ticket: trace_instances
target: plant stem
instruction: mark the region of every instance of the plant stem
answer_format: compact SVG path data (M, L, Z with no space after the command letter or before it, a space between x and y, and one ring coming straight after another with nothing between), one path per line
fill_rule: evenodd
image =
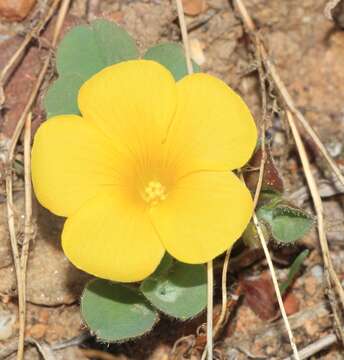
M207 294L208 298L207 303L207 348L208 360L213 360L213 264L212 260L207 263L207 275L208 281Z
M297 347L295 341L288 319L284 306L276 275L274 268L265 238L260 226L259 222L255 213L254 212L253 219L254 223L256 227L266 259L267 260L272 279L276 295L281 313L287 330L290 343L293 350L295 360L300 360Z

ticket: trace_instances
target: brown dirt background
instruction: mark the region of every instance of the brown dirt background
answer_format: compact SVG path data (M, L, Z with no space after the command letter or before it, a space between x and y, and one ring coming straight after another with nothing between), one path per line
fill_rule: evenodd
M307 118L339 165L344 165L344 32L324 16L325 0L246 0L246 4L272 59L297 105ZM50 214L36 203L34 209L36 234L29 261L28 274L28 336L52 344L77 336L85 329L79 314L78 301L81 289L88 277L72 267L62 253L58 242L63 221ZM201 69L221 78L242 95L259 123L261 115L261 105L259 84L250 42L245 34L239 18L227 0L207 0L205 9L195 16L187 16L190 38L202 49L201 54L205 58ZM83 0L73 0L65 26L65 31L74 24L98 17L104 17L117 21L136 39L142 51L156 43L181 40L175 6L168 0L117 0L91 1L91 7ZM325 295L321 254L316 233L312 232L299 242L296 249L309 248L311 252L300 275L290 290L298 307L292 312L296 323L295 334L299 349L334 331ZM216 346L223 359L284 359L291 352L282 325L262 320L243 299L236 307ZM205 320L203 315L186 323L164 318L151 334L123 345L97 345L91 340L81 347L111 352L115 359L199 359L199 353L195 350L182 357L187 345L183 345L173 358L170 354L172 346L180 337L195 334L196 328ZM7 96L6 108L0 116L0 161L3 161L6 147L41 65L44 54L44 40L33 41L25 58L18 67L5 88ZM277 109L271 119L272 153L283 176L287 198L300 201L297 191L304 189L301 207L313 212L297 155L282 114ZM11 345L17 334L17 317L16 288L9 244L6 215L4 176L2 171L0 194L0 318L13 322L9 336L0 342L0 350ZM344 280L344 195L327 196L324 192L323 196L328 237L333 261L340 278ZM26 21L15 23L0 20L0 69L20 43L23 33L29 28L45 2L40 0ZM23 220L24 208L22 171L19 166L15 180L15 210L19 236L23 232ZM312 165L319 182L332 176L310 144L308 149L313 161ZM57 359L69 360L93 358L74 347L54 352ZM337 344L315 355L312 359L344 359L344 350ZM267 267L263 260L239 272L241 276L260 277ZM43 119L40 96L34 110L33 124L36 128ZM26 353L25 359L41 359L32 346ZM42 96L53 74L53 67L41 92ZM286 268L278 267L279 278L285 276ZM22 148L20 144L16 160L22 161ZM231 278L234 285L240 276L234 272ZM42 36L49 38L49 28Z

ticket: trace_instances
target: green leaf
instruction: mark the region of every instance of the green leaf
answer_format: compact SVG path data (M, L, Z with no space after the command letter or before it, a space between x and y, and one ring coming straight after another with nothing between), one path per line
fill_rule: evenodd
M78 92L82 84L93 75L108 66L127 60L138 58L139 54L134 41L127 32L119 27L115 23L105 20L96 20L88 26L83 25L75 27L64 37L57 49L56 62L59 77L48 91L44 104L45 109L49 117L61 114L79 114L79 110L77 104L77 98Z
M76 74L68 74L60 77L52 84L47 93L44 99L44 108L46 109L47 117L49 118L53 116L65 114L79 114L79 110L77 102L78 91L85 80Z
M56 60L57 70L60 75L73 74L77 74L86 80L97 72L110 65L118 63L126 60L138 58L139 54L134 41L125 30L121 28L114 23L106 20L96 20L88 26L78 26L73 28L63 39L58 47Z
M261 248L261 243L259 235L256 227L252 221L250 221L250 222L247 226L242 236L243 241L245 245L251 249L257 249ZM267 228L263 222L260 222L260 227L264 235L264 237L267 241L270 237L269 229Z
M257 216L259 220L264 220L266 223L271 224L273 219L273 208L270 208L266 206L261 206L257 211Z
M262 222L268 226L268 230L270 230L272 238L279 243L291 243L303 237L311 228L314 222L313 217L304 211L291 205L283 200L280 196L276 195L270 198L269 201L262 206L257 211L257 216Z
M179 44L175 43L166 43L155 46L149 49L144 56L144 59L153 60L158 62L164 66L171 72L177 82L179 80L188 74L186 60L183 47ZM193 68L194 72L200 72L200 67L193 61Z
M166 275L172 266L174 262L173 258L166 252L159 265L152 275L150 275L150 278L158 278L161 276L162 276Z
M96 279L90 281L86 286L81 299L81 313L87 325L90 329L99 339L109 342L118 342L141 336L147 332L149 332L158 320L158 316L145 299L137 290L121 284L115 283L100 279Z
M280 291L282 295L285 294L286 291L290 286L294 280L302 265L304 261L307 257L309 255L309 251L310 250L306 249L298 255L292 264L289 270L289 272L286 281L285 281L281 284L280 285Z
M282 243L291 243L303 237L307 233L309 232L314 222L313 217L301 210L288 206L280 205L273 210L273 218L271 224L272 235L275 240Z
M153 276L148 278L143 281L140 288L145 297L158 309L166 314L179 319L185 320L198 314L205 308L207 300L206 297L207 292L206 283L206 271L204 265L191 265L178 262L175 262L168 272L159 276Z

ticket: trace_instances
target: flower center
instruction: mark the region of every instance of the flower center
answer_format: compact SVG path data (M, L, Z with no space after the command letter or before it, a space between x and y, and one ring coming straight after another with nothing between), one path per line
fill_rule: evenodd
M145 188L142 194L143 199L150 205L152 206L157 205L160 201L165 200L167 195L165 186L164 186L158 181L150 181Z

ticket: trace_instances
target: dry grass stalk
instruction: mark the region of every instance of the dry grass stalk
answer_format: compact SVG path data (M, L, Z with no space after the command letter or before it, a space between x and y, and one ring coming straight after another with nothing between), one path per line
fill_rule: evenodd
M214 262L210 261L207 264L207 292L208 296L207 301L207 345L206 349L207 349L206 353L207 353L208 360L212 360L213 358L213 289L214 285L213 278L213 263Z
M227 274L229 265L229 261L231 252L231 248L229 248L226 252L226 253L223 265L222 274L221 284L222 298L222 305L220 315L218 320L214 328L213 334L214 338L216 338L225 321L226 317L227 307Z
M245 26L249 32L255 36L256 40L256 47L260 53L266 70L271 77L279 93L287 108L287 115L289 124L293 130L293 134L302 163L309 188L311 192L318 219L318 229L320 242L324 261L325 273L328 277L329 296L337 326L337 330L343 342L344 334L341 320L335 305L334 304L335 296L331 296L332 283L340 299L344 308L344 292L337 275L334 270L330 256L325 230L321 198L313 175L311 171L309 161L299 132L294 121L294 116L302 125L317 146L320 151L329 164L335 174L343 185L344 183L344 178L340 170L328 153L326 149L315 132L309 124L303 115L296 107L286 87L282 81L275 67L270 60L267 54L265 47L256 34L256 28L244 4L243 0L234 0Z
M208 292L207 311L207 349L208 359L211 360L213 359L213 264L210 260L207 265L208 283L207 288ZM188 32L185 20L183 5L182 0L176 0L176 4L177 8L178 16L182 37L185 53L188 73L191 74L193 73L193 68L188 37ZM206 358L205 357L206 351L203 352L202 359Z
M275 67L271 61L263 44L259 39L259 38L256 34L256 28L244 4L243 0L234 0L237 6L242 19L248 31L252 33L257 38L256 46L261 55L261 57L269 74L274 82L281 97L290 111L302 125L328 163L334 173L342 184L344 185L344 177L339 168L335 162L328 153L328 152L318 136L314 130L309 124L303 114L299 111L287 89L280 77Z
M254 223L256 227L260 241L261 241L261 245L264 251L265 256L267 260L272 279L275 291L279 306L285 326L287 330L290 343L293 350L295 360L300 360L297 347L295 341L292 331L284 306L276 275L270 254L268 249L266 240L260 226L259 222L255 213L254 212L253 219Z
M301 360L306 359L314 355L323 350L336 343L337 339L336 335L334 334L330 334L325 336L313 343L307 346L300 351L300 358ZM290 357L283 359L286 360L292 360L294 359Z
M21 303L20 312L19 333L18 345L24 347L26 316L26 276L30 242L32 235L32 198L31 175L31 127L32 113L30 112L26 120L24 134L24 172L25 194L25 217L24 240L23 242L20 260L21 280L20 284L21 288L20 297Z
M304 171L307 182L313 201L317 217L317 225L319 238L322 251L325 271L325 275L328 285L329 290L331 291L331 280L341 300L342 304L344 304L344 292L333 266L331 259L325 230L324 221L322 201L315 180L314 176L311 170L310 163L305 148L291 112L287 110L287 117L298 151ZM344 344L344 328L333 301L335 301L334 297L330 297L332 308L337 325L337 331Z
M19 119L11 139L6 160L6 186L7 202L8 224L9 229L11 246L14 262L18 291L19 315L19 338L17 356L17 360L22 360L24 356L24 346L26 314L26 288L25 283L28 252L30 233L27 229L22 251L22 259L20 255L17 241L14 217L14 210L12 184L12 163L14 158L15 150L18 140L23 129L29 113L36 99L50 63L52 52L50 51L43 64L39 74L23 112ZM63 0L58 15L57 21L55 25L52 46L54 48L57 42L58 36L61 30L63 22L67 13L71 0ZM27 186L30 176L30 172L26 164L25 201L26 199L25 212L26 225L30 226L31 218L31 186ZM25 40L5 67L0 76L1 81L1 85L7 73L16 62L27 45L29 41L36 33L32 31L29 35L29 40ZM40 24L40 27L34 29L39 32L54 13L60 1L54 1L47 14ZM26 160L29 165L30 151L26 151ZM28 136L26 133L26 148L28 147L27 140ZM0 101L5 101L3 96Z
M5 101L5 96L3 88L9 75L11 69L14 69L17 63L28 45L33 38L37 37L51 18L55 12L61 0L53 0L51 5L50 5L46 14L43 19L40 20L37 24L25 37L21 44L6 64L1 71L0 76L0 110Z
M253 208L255 209L258 203L260 193L262 188L266 158L266 143L265 132L266 128L267 108L267 94L265 82L265 77L264 70L260 54L258 50L255 53L257 62L259 78L260 82L262 105L262 117L260 125L261 143L262 158L260 164L259 171L259 175L257 185L255 191ZM229 263L231 248L227 250L223 266L222 275L221 289L222 293L222 303L221 312L218 320L215 326L213 334L215 339L219 331L223 325L226 318L227 302L227 275Z
M188 37L188 32L185 20L184 11L182 0L176 0L176 4L177 8L178 18L180 26L182 37L184 48L186 59L188 73L191 74L193 73L193 68L191 56L190 47Z

